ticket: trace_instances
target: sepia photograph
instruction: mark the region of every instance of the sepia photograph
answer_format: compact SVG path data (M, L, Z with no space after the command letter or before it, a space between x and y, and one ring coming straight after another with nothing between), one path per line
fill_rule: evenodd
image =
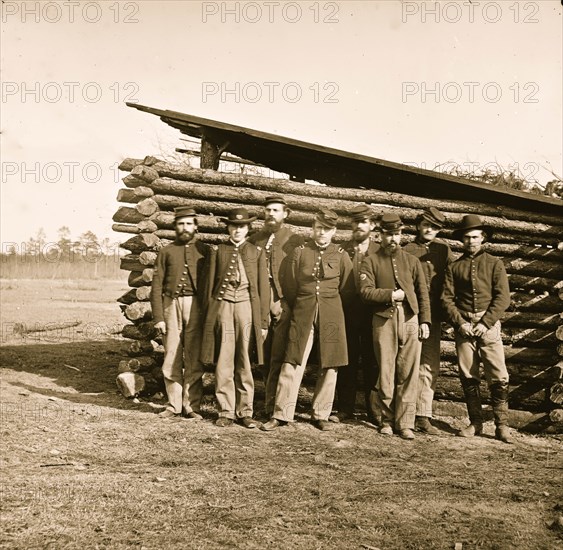
M338 1L60 0L2 0L0 44L0 328L0 547L9 550L58 549L509 550L554 550L563 547L563 0L342 0Z

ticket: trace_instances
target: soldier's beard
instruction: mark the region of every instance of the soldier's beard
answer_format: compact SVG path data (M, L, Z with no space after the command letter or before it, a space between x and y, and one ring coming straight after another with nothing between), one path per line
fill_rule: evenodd
M393 255L398 251L400 247L395 243L390 243L386 245L382 245L382 247L384 251L387 255Z
M274 219L265 219L264 227L268 232L273 233L277 232L281 227L283 222L279 222Z
M177 232L176 234L179 241L185 243L190 242L193 238L195 234L195 232L190 232L185 231L181 232Z
M355 230L353 233L353 240L357 243L361 243L365 241L369 236L369 232L360 230Z

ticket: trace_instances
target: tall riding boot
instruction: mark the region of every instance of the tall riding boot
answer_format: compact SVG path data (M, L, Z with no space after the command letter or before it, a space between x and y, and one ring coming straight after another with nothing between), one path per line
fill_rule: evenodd
M495 434L495 438L506 443L512 443L510 432L508 425L508 382L496 382L490 385L490 389L494 419L496 427Z
M479 381L471 378L461 378L461 381L465 397L470 423L470 425L460 430L458 435L462 437L471 437L482 434L483 418L479 385Z

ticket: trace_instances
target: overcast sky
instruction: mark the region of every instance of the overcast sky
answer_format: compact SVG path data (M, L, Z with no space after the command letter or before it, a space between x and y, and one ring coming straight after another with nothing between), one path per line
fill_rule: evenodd
M184 112L384 159L432 168L437 163L454 162L468 166L493 162L516 169L544 184L552 178L548 168L562 176L562 8L560 0L479 2L401 2L396 0L336 2L197 2L193 1L13 2L2 1L2 60L1 145L2 165L1 243L25 241L42 226L51 240L60 226L68 225L74 237L88 229L115 242L126 236L111 232L111 217L117 208L116 193L122 185L115 165L124 158L173 153L181 135L153 116L125 107L124 100Z

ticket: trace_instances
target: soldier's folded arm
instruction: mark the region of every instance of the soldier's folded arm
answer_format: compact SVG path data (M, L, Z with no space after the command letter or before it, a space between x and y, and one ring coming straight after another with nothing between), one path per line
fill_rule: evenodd
M465 319L461 315L455 303L455 285L454 285L452 264L449 264L446 270L446 274L441 299L442 308L446 314L449 321L456 330L466 323Z

